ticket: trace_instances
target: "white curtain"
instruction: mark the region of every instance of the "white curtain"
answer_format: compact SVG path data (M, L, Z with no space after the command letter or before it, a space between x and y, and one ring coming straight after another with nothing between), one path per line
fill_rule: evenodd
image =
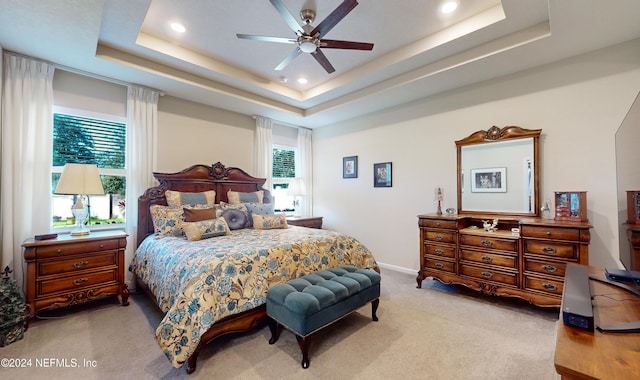
M298 128L298 153L299 157L295 160L298 164L298 168L296 168L297 177L302 178L306 192L306 193L301 199L300 211L301 215L313 215L313 211L312 207L313 203L312 184L313 173L312 150L312 132L310 129L302 128Z
M273 140L272 135L273 125L273 121L270 119L262 117L256 117L256 127L254 141L254 176L260 178L266 178L266 181L263 187L271 191L272 189L272 173L273 169L272 158L272 149Z
M129 86L127 104L127 154L126 219L127 233L129 234L128 255L135 249L138 214L138 199L146 189L155 185L153 174L157 164L157 147L158 119L157 115L159 92L146 88L135 86Z
M53 119L53 83L54 67L44 62L5 53L3 57L2 105L1 128L1 165L0 200L2 255L2 269L7 266L14 270L14 277L19 284L23 283L23 262L21 245L27 239L35 235L49 232L51 227L51 182Z

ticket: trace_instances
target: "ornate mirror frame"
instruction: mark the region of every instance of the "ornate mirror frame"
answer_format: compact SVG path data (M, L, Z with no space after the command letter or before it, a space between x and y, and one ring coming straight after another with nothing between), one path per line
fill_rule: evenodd
M518 215L536 217L540 215L539 177L539 139L542 129L532 130L515 126L508 126L501 128L492 125L491 129L478 131L461 140L455 142L457 149L457 206L459 214ZM526 181L533 181L526 190L520 189L521 194L512 192L519 186L510 186L506 176L515 177L506 168L521 157L511 157L506 153L514 149L505 150L501 149L520 144L527 146L531 145L531 157L533 161L532 173L528 171ZM467 201L467 208L463 203L463 196L465 191L470 191L478 196L485 196L487 200L492 199L494 204L500 203L500 197L513 196L522 198L529 197L528 203L529 211L521 210L501 210L493 209L481 210L469 206L471 201ZM488 157L494 157L494 163L488 165L488 167L481 162L477 164L477 169L470 169L463 166L463 156L466 152L471 158L471 150L477 150L476 154L484 154ZM482 180L486 181L489 176L494 178L493 183L485 185L475 182L471 174L475 175L477 180ZM505 163L496 165L495 160ZM526 165L531 168L530 160ZM532 190L534 194L526 194Z

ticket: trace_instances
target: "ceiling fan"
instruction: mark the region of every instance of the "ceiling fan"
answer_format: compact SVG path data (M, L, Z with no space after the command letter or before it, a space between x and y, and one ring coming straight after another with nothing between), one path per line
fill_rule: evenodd
M304 21L304 25L300 26L281 0L269 0L296 35L296 38L273 37L265 36L242 34L237 34L237 38L271 42L293 44L297 44L296 49L289 54L274 70L283 70L294 59L302 53L308 53L329 73L333 73L335 69L321 50L321 48L362 50L372 50L374 45L370 43L336 40L322 39L326 34L352 10L358 5L357 0L345 0L319 24L314 27L310 24L315 20L316 12L311 9L303 9L300 13L300 17Z

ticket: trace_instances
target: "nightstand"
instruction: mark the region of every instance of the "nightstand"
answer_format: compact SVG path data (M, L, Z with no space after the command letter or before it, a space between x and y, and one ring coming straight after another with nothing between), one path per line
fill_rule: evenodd
M56 239L38 241L30 238L24 244L24 257L27 265L26 280L26 300L30 307L31 318L40 310L80 304L111 295L120 295L123 307L128 305L129 291L124 281L124 256L127 234L121 231L97 231L85 236L73 236L60 234Z
M322 227L322 221L323 217L303 216L299 217L287 217L287 223L292 225L304 227L314 228L321 229Z

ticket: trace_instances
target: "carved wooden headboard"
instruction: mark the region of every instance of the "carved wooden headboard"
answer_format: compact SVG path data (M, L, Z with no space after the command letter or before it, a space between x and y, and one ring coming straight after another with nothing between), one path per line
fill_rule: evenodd
M228 202L227 191L252 192L260 190L264 191L264 202L269 204L272 200L271 193L262 187L267 179L253 177L241 169L233 167L226 168L222 163L218 162L210 166L204 165L195 165L176 173L154 173L154 177L159 181L159 185L148 189L138 199L138 221L136 243L136 248L149 235L155 233L150 213L150 205L167 205L164 191L169 190L187 192L202 192L210 190L216 190L216 203Z

